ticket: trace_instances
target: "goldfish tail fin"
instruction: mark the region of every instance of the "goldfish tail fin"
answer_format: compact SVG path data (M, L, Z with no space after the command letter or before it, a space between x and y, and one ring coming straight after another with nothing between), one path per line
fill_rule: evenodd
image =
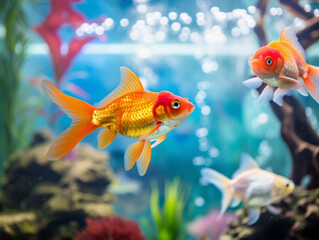
M47 154L47 158L51 160L57 160L62 158L72 150L77 144L80 140L93 131L99 127L91 123L92 117L92 113L96 108L87 103L80 100L67 95L58 90L52 82L45 79L42 83L43 90L50 98L50 99L60 107L62 111L66 113L72 119L72 123L70 127L65 131L54 141L49 150Z
M150 141L139 141L129 146L125 153L124 160L125 158L125 169L128 170L132 168L134 165L136 161L138 170L140 176L143 176L146 172L150 161L151 155L151 146Z
M308 91L313 98L319 103L319 67L308 65L308 73L303 77L305 85Z
M205 168L201 170L201 174L204 179L208 182L215 185L222 193L222 205L221 210L219 215L219 219L222 217L229 205L231 201L233 196L230 179L221 174L214 170L209 168Z

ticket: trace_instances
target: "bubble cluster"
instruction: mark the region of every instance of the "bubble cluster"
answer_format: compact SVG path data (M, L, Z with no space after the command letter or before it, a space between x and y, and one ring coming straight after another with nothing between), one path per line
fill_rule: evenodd
M81 24L81 26L75 30L76 35L80 37L86 34L91 34L102 35L106 32L105 31L113 30L112 29L114 26L114 20L111 18L106 18L101 24L95 23L88 23L86 22ZM126 20L128 21L127 18Z

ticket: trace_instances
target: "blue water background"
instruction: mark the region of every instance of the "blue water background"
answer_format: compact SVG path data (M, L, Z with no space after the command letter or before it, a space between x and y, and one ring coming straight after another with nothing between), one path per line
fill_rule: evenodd
M195 104L196 108L192 115L180 126L168 134L165 141L152 150L152 158L147 174L140 178L135 167L126 174L131 178L136 179L147 187L152 179L162 184L166 180L179 176L185 184L191 188L189 203L193 206L192 218L206 213L213 208L218 209L221 197L219 191L212 186L205 186L200 183L200 168L211 167L230 177L238 167L241 153L248 152L264 168L288 177L291 169L291 158L287 147L280 137L280 124L272 112L268 104L262 105L257 101L258 93L242 86L242 81L253 75L248 64L248 59L258 47L258 41L252 28L247 34L236 37L230 32L237 22L223 23L213 22L211 26L220 26L226 37L225 42L206 44L207 50L197 55L180 53L169 55L152 54L154 43L144 43L130 39L130 28L139 19L146 15L140 14L136 10L139 2L113 0L109 1L97 0L73 5L80 11L86 15L89 20L97 19L102 15L114 19L114 27L106 32L108 39L105 43L97 39L89 43L75 58L65 75L66 83L74 83L89 93L90 97L83 100L95 105L120 83L120 66L130 67L147 85L145 89L157 92L166 90L187 98ZM179 0L175 1L146 1L149 12L159 11L166 16L172 11L179 13L186 12L194 19L189 27L202 34L204 27L197 27L195 21L197 12L209 13L211 7L216 6L222 11L229 12L235 9L247 9L250 5L255 6L258 1L186 1ZM33 76L44 75L54 79L53 68L47 50L42 53L30 50L23 68L24 85L28 87L27 80ZM269 14L269 9L280 7L276 2L272 1L269 7L266 22L267 37L271 40L278 40L281 29L294 23L294 18L284 10L282 16L273 16ZM105 149L111 156L111 165L116 174L124 171L123 156L125 149L135 141L118 135L112 144ZM127 44L133 48L140 44L149 50L150 56L139 57L138 54L127 52L116 54L96 54L88 53L88 49L92 49L93 43L98 48L109 44L122 45ZM35 5L28 1L26 8L29 21L32 25L40 24L50 9L47 4ZM317 116L319 111L317 103L310 97L304 97L294 93L307 110L307 114L314 127L318 130ZM175 44L180 47L185 45L185 51L194 46L201 47L201 43L194 43L190 41L183 42L170 30L165 41L158 44L165 48L165 44ZM65 114L54 125L52 129L57 136L70 125L70 120ZM316 44L307 50L308 63L319 65L319 45ZM37 34L30 32L30 48L43 49L43 41ZM218 69L207 73L203 71L204 58L217 63ZM140 211L129 213L118 207L116 212L137 219L147 211L146 207ZM97 147L97 130L81 141ZM60 31L64 42L69 41L74 32L66 26ZM35 125L35 131L50 127L46 120L39 116ZM131 24L126 28L121 27L119 23L122 18L128 18ZM45 97L41 97L45 108L49 109L49 100ZM64 89L66 94L81 98ZM32 90L33 95L38 95L37 90ZM132 208L136 206L128 202Z

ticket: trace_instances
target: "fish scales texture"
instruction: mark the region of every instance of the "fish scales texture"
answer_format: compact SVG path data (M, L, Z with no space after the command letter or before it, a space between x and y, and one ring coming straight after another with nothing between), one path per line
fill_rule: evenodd
M137 139L145 134L151 130L155 126L157 122L153 115L153 107L157 99L158 94L150 92L134 92L125 95L120 98L115 100L105 107L104 108L95 110L93 114L93 118L92 122L98 126L107 127L113 132L117 132L124 136L132 138Z
M293 46L290 45L290 44L283 41L281 42L276 41L271 43L267 46L269 46L275 49L279 50L285 61L285 64L282 73L287 76L293 78L298 79L299 75L301 75L304 73L303 69L307 69L307 65L305 61L304 61L302 57Z
M272 187L274 183L274 175L270 173L265 172L262 170L251 170L241 174L234 179L233 180L233 188L236 195L243 199L251 206L264 206L269 204L273 198L273 194ZM259 187L251 188L253 190L249 196L246 195L251 183L257 183L254 185Z
M284 67L282 71L282 75L283 74L286 76L296 79L298 79L298 72L295 70L299 70L298 69L295 63L288 60L291 60L289 59L285 59L285 63Z

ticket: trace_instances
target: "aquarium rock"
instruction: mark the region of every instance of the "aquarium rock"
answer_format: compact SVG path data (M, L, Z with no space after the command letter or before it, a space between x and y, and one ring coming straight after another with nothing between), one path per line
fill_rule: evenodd
M226 232L221 236L220 240L256 240L254 239L263 240L270 240L268 239L276 240L283 239L288 240L319 239L319 231L318 233L319 225L319 189L308 190L297 186L293 193L274 205L280 213L277 216L264 209L258 222L251 226L247 226L248 217L246 209L241 209L237 211L238 221L233 221L229 224Z
M4 173L2 179L2 189L0 199L0 239L44 239L48 240L53 239L72 239L79 230L83 228L87 217L99 215L104 216L112 213L112 202L115 198L108 191L109 184L113 181L114 175L108 164L109 156L104 152L98 151L88 145L83 144L79 144L76 150L76 160L72 162L62 160L52 161L47 160L45 156L52 141L53 137L49 131L41 131L35 135L29 149L13 154L6 162L4 168Z

